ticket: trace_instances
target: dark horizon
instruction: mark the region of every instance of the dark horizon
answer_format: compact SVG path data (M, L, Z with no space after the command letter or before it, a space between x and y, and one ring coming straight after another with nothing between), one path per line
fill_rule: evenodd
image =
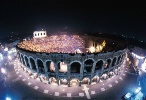
M144 40L146 31L145 28L146 25L145 20L145 13L146 13L144 2L133 1L133 2L124 1L116 2L109 0L107 2L103 1L97 1L99 2L91 1L65 1L67 0L59 1L55 1L51 0L47 1L30 1L24 0L21 2L17 0L15 0L12 2L10 1L0 2L0 34L2 35L6 35L12 32L16 32L20 34L24 33L22 34L28 33L32 34L33 31L38 30L45 29L48 31L63 29L63 28L68 27L69 29L77 31L94 32L109 33L124 34L128 36L139 38Z

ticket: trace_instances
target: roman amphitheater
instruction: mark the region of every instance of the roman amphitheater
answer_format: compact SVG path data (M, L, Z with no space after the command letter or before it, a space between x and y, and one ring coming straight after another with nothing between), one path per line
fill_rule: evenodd
M114 75L119 75L122 69L122 65L126 56L127 48L126 50L125 44L120 41L115 40L108 38L104 38L91 35L66 34L51 35L47 35L47 31L35 31L33 34L33 38L24 40L19 42L17 45L17 49L21 66L30 76L34 78L38 78L41 82L43 82L47 84L57 85L64 85L69 87L73 86L77 86L88 85L97 84L101 80L105 80L113 76Z

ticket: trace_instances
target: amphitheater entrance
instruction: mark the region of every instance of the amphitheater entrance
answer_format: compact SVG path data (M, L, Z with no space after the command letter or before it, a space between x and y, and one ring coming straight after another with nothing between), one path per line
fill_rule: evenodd
M99 76L94 76L92 79L92 84L95 84L100 81L100 80Z
M31 63L30 67L31 66L33 70L38 70L36 68L34 59L30 58L30 65Z
M42 73L46 71L44 71L44 66L42 61L39 59L38 58L37 63L38 67L40 72Z
M64 86L68 86L68 83L67 79L60 79L59 82L60 80L60 85Z
M89 59L85 61L84 64L84 73L91 73L92 71L94 61L91 59Z
M100 71L102 70L103 62L102 60L101 60L97 62L95 68L95 72Z
M49 79L49 83L52 85L58 86L58 84L56 78L52 77Z
M81 64L78 62L73 62L71 65L71 73L76 73L80 74L80 70Z
M76 79L72 79L70 82L70 86L79 86L79 80L75 78Z
M26 67L30 68L28 61L28 58L25 56Z
M67 64L66 63L62 61L63 62L59 62L58 64L58 68L59 72L61 72L66 73L67 71Z
M88 78L84 78L81 83L83 84L81 85L89 85L90 81L90 79Z

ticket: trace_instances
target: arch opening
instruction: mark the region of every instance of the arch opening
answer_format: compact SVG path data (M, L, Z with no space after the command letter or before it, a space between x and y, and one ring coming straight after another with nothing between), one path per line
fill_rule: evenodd
M73 62L71 65L71 73L80 73L80 69L81 65L79 62Z
M121 56L119 56L117 62L118 65L120 62Z
M117 58L115 56L112 62L112 67L116 65L116 60Z
M66 73L67 71L67 64L64 62L62 61L58 63L58 68L59 72L61 72Z
M92 71L94 61L91 59L89 59L85 61L84 64L84 73L91 73Z
M44 70L44 66L42 61L39 59L37 61L38 68L40 72L46 72Z
M28 61L28 58L25 56L26 67L30 68Z
M111 63L111 59L108 59L104 65L104 69L105 69L109 68Z
M95 68L95 72L101 70L102 70L103 62L102 60L101 60L97 62Z
M34 59L30 58L30 63L32 67L32 69L36 70L36 67Z
M21 55L22 60L22 64L25 65L24 57Z

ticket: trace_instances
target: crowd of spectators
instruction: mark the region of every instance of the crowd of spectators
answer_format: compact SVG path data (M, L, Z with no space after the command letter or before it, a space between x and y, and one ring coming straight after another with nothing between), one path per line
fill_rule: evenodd
M78 35L52 35L53 36L49 36L41 38L33 38L29 40L25 40L19 43L18 42L18 47L26 50L37 52L44 52L49 53L53 52L62 53L74 53L78 51L79 50L81 51L85 49L85 44L83 43L85 43L83 39Z

